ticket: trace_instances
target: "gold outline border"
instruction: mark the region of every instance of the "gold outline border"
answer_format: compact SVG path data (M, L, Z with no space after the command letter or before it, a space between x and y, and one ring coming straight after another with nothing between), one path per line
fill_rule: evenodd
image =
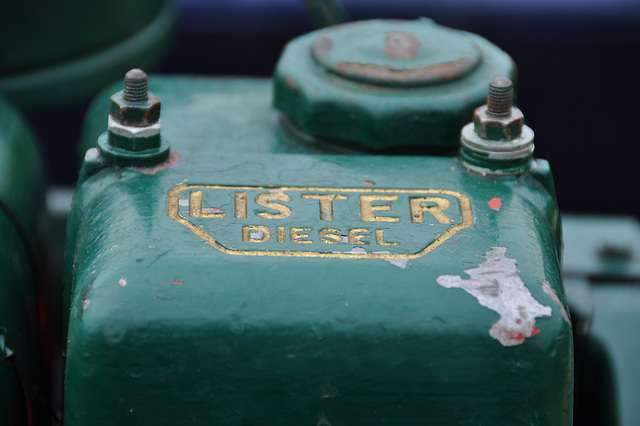
M287 186L270 187L266 186L202 185L183 184L169 190L167 200L167 213L168 217L182 224L217 250L224 253L234 255L273 256L300 257L345 258L409 259L413 259L421 257L431 252L462 229L472 225L474 221L469 197L454 191L441 189L414 190L404 189L358 188L301 187ZM349 253L292 252L285 252L250 250L230 250L218 243L216 239L192 223L187 219L179 215L179 194L188 188L201 189L267 190L329 192L354 193L388 193L411 194L443 194L452 196L458 199L462 216L462 223L453 226L436 238L434 242L416 254Z

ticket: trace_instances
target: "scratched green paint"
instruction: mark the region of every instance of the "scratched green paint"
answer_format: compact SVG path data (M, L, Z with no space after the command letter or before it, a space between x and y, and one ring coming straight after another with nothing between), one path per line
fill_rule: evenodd
M534 170L519 177L484 178L462 169L456 157L333 155L341 149L297 140L278 127L277 114L272 108L268 80L244 79L152 78L150 87L163 101L163 134L181 157L173 166L148 175L149 170L113 167L95 158L84 163L70 217L67 256L66 298L69 310L65 402L65 424L276 424L412 424L571 425L573 370L571 329L556 303L543 292L542 281L547 280L565 303L559 269L560 229L549 164L540 160ZM469 196L475 222L427 255L397 265L383 259L356 259L231 255L222 252L167 215L167 193L180 184L367 188L446 189ZM442 274L460 275L484 262L483 254L493 246L507 247L507 257L515 259L521 276L534 298L554 311L550 317L536 320L540 333L508 349L489 336L489 329L500 317L462 290L442 288L435 280ZM415 225L398 209L399 223L362 223L357 206L350 215L327 223L336 228L391 226L416 245ZM91 107L82 148L90 148L104 128L108 91ZM303 202L292 197L290 225L310 223L298 210ZM255 214L265 211L250 205L247 219L224 218L234 223L258 224ZM486 202L497 196L503 202L499 211L492 210ZM354 245L334 244L330 250L349 251ZM299 244L281 243L291 251Z

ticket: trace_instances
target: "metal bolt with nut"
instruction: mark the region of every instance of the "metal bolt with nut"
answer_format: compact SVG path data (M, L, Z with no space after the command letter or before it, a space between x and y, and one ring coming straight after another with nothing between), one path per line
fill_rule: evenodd
M155 164L165 161L169 155L169 145L161 136L161 123L160 119L161 103L159 99L148 91L148 78L144 71L137 69L132 69L126 73L124 80L124 89L114 94L110 99L108 123L108 131L100 137L98 142L101 153L106 159L117 164L127 166L146 166Z
M502 174L519 174L531 168L534 148L534 133L528 126L524 125L524 117L520 109L513 106L514 89L512 81L505 77L497 77L491 80L488 91L487 104L476 109L474 113L474 122L466 125L461 132L461 160L463 165L472 171L487 174L497 175Z

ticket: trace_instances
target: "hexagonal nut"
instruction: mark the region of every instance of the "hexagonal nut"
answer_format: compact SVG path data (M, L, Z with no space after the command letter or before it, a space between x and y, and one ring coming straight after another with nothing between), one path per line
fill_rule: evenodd
M486 104L474 110L474 124L475 132L483 139L499 141L504 140L513 140L521 135L524 123L524 117L522 112L517 108L513 107L510 115L499 116L488 113Z
M146 102L132 103L124 100L122 90L110 97L109 115L116 121L125 126L144 127L155 124L160 119L161 103L159 98L150 93Z
M143 151L149 149L159 148L161 144L161 124L160 120L153 124L145 127L140 127L126 126L119 123L109 116L108 124L109 144L113 147L130 151Z

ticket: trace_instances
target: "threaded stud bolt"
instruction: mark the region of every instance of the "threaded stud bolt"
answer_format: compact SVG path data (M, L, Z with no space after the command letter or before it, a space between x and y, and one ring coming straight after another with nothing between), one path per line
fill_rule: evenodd
M497 116L508 116L511 112L513 104L514 90L512 81L505 77L496 77L490 81L487 102L487 112L492 115Z
M125 74L124 82L123 99L128 102L135 103L148 101L148 78L145 72L139 69L132 69Z

